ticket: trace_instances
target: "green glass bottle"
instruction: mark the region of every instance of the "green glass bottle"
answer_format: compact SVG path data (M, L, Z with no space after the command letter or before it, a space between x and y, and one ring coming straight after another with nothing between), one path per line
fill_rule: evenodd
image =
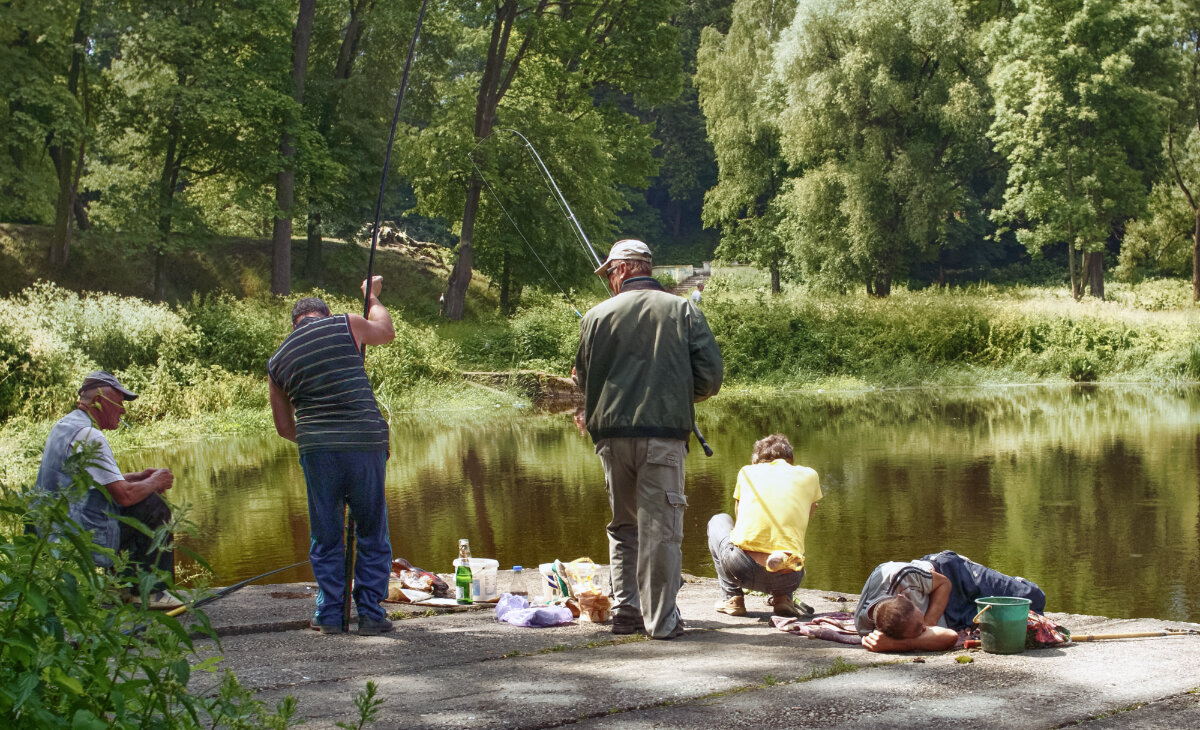
M470 565L470 555L469 540L460 538L458 547L459 557L459 564L456 570L455 577L458 604L472 604L472 591L473 577Z

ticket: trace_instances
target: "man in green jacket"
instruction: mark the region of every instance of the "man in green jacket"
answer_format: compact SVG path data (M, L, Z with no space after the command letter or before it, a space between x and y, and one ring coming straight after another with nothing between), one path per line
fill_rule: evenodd
M603 465L613 516L608 528L614 603L613 634L630 634L641 631L657 639L673 639L683 634L683 624L675 600L681 584L681 541L685 506L683 461L694 422L694 404L718 393L722 379L722 354L703 315L690 300L668 293L652 276L652 258L646 243L628 239L615 242L606 261L595 272L607 280L614 297L591 309L583 318L575 368L577 381L585 395L586 425Z

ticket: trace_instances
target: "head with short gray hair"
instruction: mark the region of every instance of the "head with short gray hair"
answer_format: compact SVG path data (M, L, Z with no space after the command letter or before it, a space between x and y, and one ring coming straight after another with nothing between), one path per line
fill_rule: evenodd
M322 299L315 297L306 297L297 301L292 310L292 320L293 328L297 327L301 320L310 317L327 317L332 315L328 306Z

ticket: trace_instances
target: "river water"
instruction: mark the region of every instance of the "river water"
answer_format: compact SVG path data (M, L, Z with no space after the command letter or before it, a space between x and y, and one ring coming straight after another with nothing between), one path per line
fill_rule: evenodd
M687 513L683 551L685 571L713 577L704 528L712 514L732 509L732 486L756 439L775 430L790 436L797 462L817 469L826 493L807 533L808 567L804 587L857 593L873 565L950 548L1004 572L1038 581L1047 594L1049 611L1200 621L1200 390L1126 386L1079 387L1046 386L755 395L728 392L698 407L699 423L717 454L707 459L695 445L687 460ZM504 418L483 418L475 411L394 414L387 486L392 551L431 571L449 572L458 538L470 538L474 556L498 558L503 568L585 556L606 563L608 506L600 465L588 438L577 431L569 414L538 414L504 403ZM304 483L293 446L270 434L264 436L211 439L126 454L123 469L170 466L176 474L174 501L189 503L200 534L182 541L207 559L221 585L307 558L309 533ZM273 580L310 580L308 569L294 569Z

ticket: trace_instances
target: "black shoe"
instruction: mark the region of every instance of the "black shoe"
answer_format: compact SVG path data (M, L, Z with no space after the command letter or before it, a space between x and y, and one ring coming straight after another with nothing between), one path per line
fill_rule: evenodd
M359 635L368 636L374 636L393 631L394 627L393 623L385 617L380 619L372 619L368 617L360 616L358 622L358 631Z
M323 634L342 634L346 631L340 623L332 624L326 624L318 623L315 619L311 619L309 624L311 629L318 631Z
M627 612L613 613L612 633L618 635L626 635L638 633L645 634L646 632L643 617L638 613L631 611Z

